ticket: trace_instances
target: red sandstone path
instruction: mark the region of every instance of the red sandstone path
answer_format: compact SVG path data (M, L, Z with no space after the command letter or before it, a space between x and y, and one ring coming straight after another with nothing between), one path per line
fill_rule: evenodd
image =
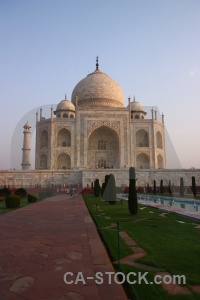
M114 283L112 277L112 284L108 284L108 276L104 272L115 272L104 247L100 239L95 226L88 212L81 195L79 195L74 198L70 198L65 195L60 195L31 205L0 216L0 299L5 300L78 300L119 299L121 300L128 299L121 285ZM75 280L78 272L82 271L86 285L81 282L70 284L64 282L63 277L66 272L73 272L75 276L68 276L67 280ZM96 272L101 272L104 274L103 279L103 284L96 284L94 279L87 277L95 277Z

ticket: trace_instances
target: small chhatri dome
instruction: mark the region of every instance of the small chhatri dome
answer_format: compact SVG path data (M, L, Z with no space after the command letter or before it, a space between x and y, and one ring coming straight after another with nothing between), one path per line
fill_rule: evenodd
M65 99L60 102L57 106L55 112L54 110L54 114L56 115L56 118L75 118L75 107L71 101L67 100L67 97L65 93Z
M146 113L143 107L139 102L135 100L135 98L134 96L134 101L130 102L131 110L131 111L136 112L142 112L146 114Z
M62 110L67 111L65 110L75 111L75 107L72 102L66 99L66 95L64 100L63 100L57 105L56 110L57 111L64 111Z
M75 87L72 93L71 99L75 106L76 104L76 95L78 98L78 105L82 107L90 106L91 107L124 107L124 96L121 88L118 83L111 78L106 74L99 70L99 62L97 56L96 61L96 68L94 72L90 74L79 82Z

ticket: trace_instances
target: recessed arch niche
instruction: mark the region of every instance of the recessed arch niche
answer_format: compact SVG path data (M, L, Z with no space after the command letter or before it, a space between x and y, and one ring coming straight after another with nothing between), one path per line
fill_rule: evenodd
M90 135L88 141L88 157L87 155L88 163L88 167L95 168L119 168L120 166L119 151L119 137L116 131L106 126L101 126L101 127L94 130Z

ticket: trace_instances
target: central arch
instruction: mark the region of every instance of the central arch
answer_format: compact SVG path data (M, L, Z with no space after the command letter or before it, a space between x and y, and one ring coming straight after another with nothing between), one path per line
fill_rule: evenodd
M101 127L94 130L91 134L88 140L88 157L87 155L88 162L88 167L93 168L119 168L120 166L119 151L119 137L115 130L112 129L106 126L101 126Z
M71 167L71 160L69 155L65 153L63 153L59 155L57 159L57 169L70 169Z

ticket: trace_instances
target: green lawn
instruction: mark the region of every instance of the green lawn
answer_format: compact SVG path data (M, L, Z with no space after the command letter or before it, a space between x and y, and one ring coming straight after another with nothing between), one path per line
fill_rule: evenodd
M164 218L160 215L164 212L158 210L140 205L137 216L130 215L128 208L127 202L119 202L115 205L110 205L106 202L91 195L84 195L84 198L90 212L109 253L112 261L116 260L118 251L117 248L117 240L116 221L120 221L120 230L125 231L135 240L139 246L146 250L147 255L137 260L139 262L146 265L155 266L174 275L185 275L187 287L194 285L200 285L200 230L195 228L200 222L171 213L166 213ZM185 295L173 296L169 294L163 289L161 285L146 285L146 283L126 286L128 290L130 299L154 299L200 299L200 295L193 293L189 296ZM120 238L120 253L121 257L129 255L131 250L127 244ZM125 273L136 271L136 267L121 265L121 270ZM148 276L153 278L155 274L153 272L149 272ZM114 227L107 228L112 225Z

